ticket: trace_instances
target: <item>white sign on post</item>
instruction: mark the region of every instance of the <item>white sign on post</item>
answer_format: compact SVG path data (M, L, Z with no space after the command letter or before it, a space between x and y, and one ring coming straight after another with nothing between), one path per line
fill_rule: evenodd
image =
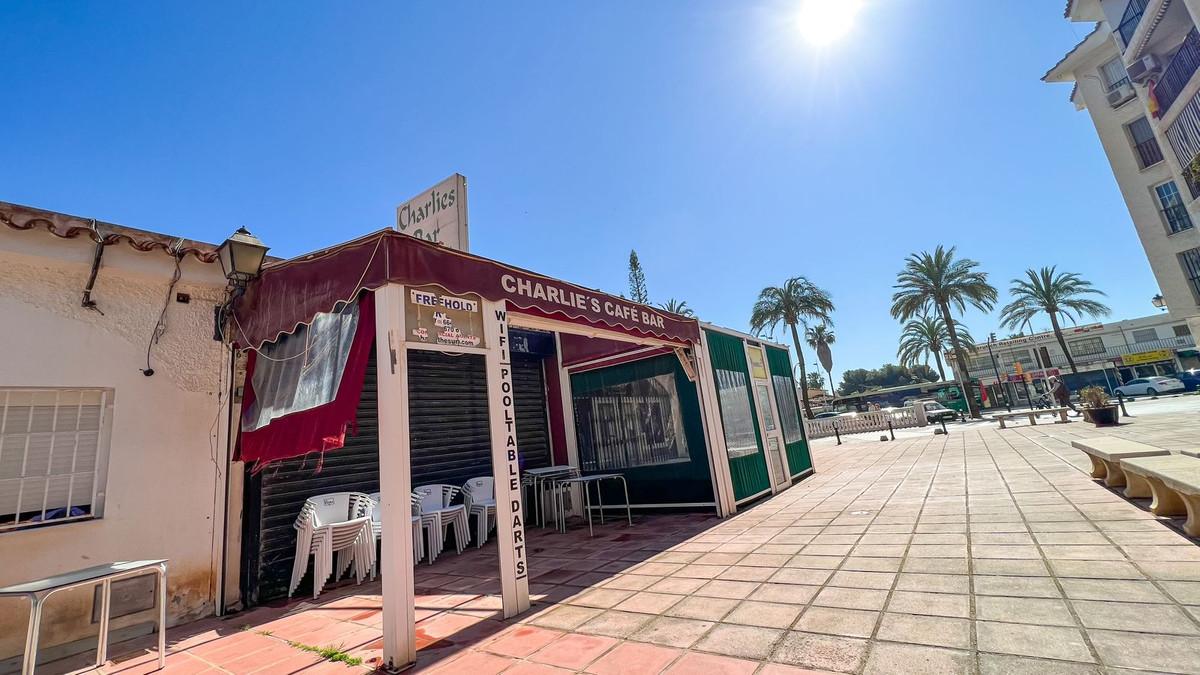
M462 175L456 173L401 205L397 209L396 229L405 234L465 252L469 250L466 197L466 180Z
M509 618L529 609L528 563L523 521L522 491L516 429L510 342L505 301L485 303L485 331L487 350L487 376L493 471L497 512L497 531L504 617Z

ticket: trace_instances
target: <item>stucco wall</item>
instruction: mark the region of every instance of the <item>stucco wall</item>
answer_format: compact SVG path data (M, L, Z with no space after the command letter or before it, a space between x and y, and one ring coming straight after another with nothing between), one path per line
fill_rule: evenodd
M107 247L92 297L103 314L79 306L93 255L93 244L85 239L61 240L43 231L16 232L0 226L0 319L3 323L3 348L0 352L0 386L105 387L115 390L104 513L100 519L0 533L0 586L106 562L169 557L168 611L171 624L213 612L217 563L226 433L223 388L228 360L220 343L211 340L213 307L222 300L224 284L218 265L185 258L176 292L190 293L190 304L181 304L172 296L166 308L167 331L150 352L154 376L144 377L147 345L164 303L174 261L161 251L139 252L123 244ZM97 633L91 619L91 589L62 593L48 604L42 630L42 649ZM24 601L0 600L0 660L22 652L27 612ZM113 628L145 622L153 613L129 616L113 622Z

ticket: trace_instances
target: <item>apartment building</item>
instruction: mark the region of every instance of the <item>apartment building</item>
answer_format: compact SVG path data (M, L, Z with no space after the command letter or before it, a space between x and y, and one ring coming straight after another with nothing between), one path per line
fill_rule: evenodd
M1200 0L1069 0L1064 14L1069 21L1094 23L1094 29L1042 78L1049 83L1073 82L1070 99L1077 109L1089 112L1157 281L1162 299L1172 319L1189 324L1191 333L1200 333L1200 233L1195 226L1200 214L1200 84L1200 34L1197 30Z
M1029 395L1036 396L1045 390L1045 379L1050 376L1061 376L1072 390L1093 384L1110 389L1134 378L1171 374L1200 367L1200 355L1188 323L1166 312L1135 319L1063 328L1064 338L1071 355L1070 361L1052 331L1020 336L977 344L968 359L968 376L988 389L987 407L1004 406L1005 395L1013 405L1026 405ZM953 354L947 354L948 360L953 364Z

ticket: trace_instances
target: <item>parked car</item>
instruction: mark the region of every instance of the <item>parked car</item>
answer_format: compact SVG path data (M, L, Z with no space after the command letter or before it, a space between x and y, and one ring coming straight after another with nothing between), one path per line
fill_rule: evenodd
M924 406L926 418L932 421L952 421L958 418L958 412L945 407L940 403L936 401L925 401L922 405Z
M834 411L823 411L825 412L816 413L813 417L813 419L822 419L836 417L841 413Z
M1175 375L1176 379L1178 379L1185 385L1186 391L1192 392L1200 389L1200 371L1194 370L1181 372Z
M1149 395L1153 396L1162 393L1184 391L1186 387L1183 382L1174 377L1156 376L1157 377L1139 378L1131 380L1125 384L1114 389L1114 394L1118 393L1125 396Z

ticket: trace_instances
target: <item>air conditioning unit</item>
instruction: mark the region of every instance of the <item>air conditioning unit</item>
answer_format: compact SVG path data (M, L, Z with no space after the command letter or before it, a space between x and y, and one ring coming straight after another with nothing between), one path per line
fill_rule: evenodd
M1127 74L1132 81L1139 84L1143 83L1151 77L1161 72L1163 67L1163 63L1159 56L1153 54L1149 54L1139 59L1130 65L1127 69Z
M1107 100L1111 107L1116 108L1135 97L1135 91L1130 83L1124 82L1107 93Z

